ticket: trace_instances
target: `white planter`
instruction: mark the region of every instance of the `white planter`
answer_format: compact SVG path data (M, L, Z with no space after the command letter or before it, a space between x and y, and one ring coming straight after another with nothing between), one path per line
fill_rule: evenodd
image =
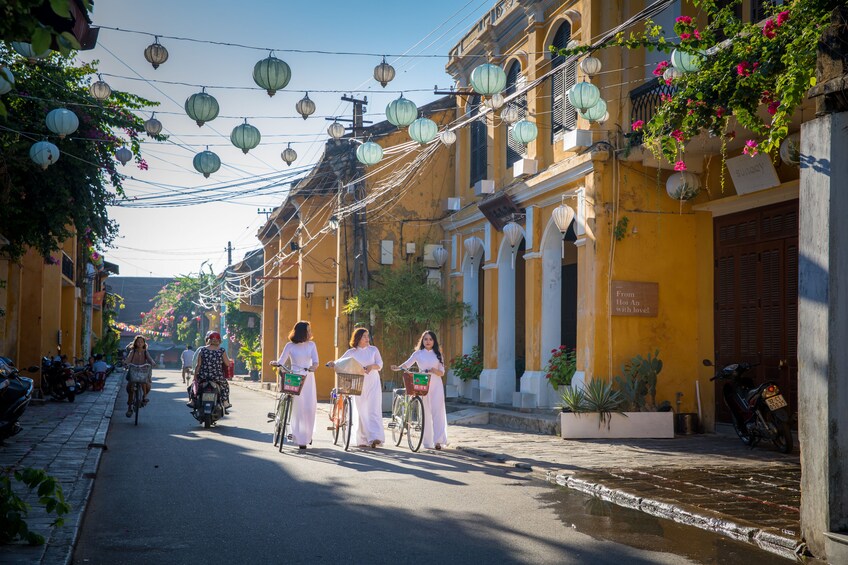
M473 379L471 380L463 381L463 384L461 394L462 397L470 400L472 397L472 389L479 387L479 379Z
M561 423L561 434L563 439L622 439L645 438L674 438L674 412L627 412L623 414L612 414L608 425L600 422L599 413L587 413L577 414L563 411L560 415Z

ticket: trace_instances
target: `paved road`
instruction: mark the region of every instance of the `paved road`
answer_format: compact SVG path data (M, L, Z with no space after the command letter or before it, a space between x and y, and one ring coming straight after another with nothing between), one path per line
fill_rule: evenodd
M526 472L454 451L412 453L400 448L342 450L332 445L320 419L314 445L303 454L286 447L281 455L271 444L271 426L264 419L274 400L249 390L232 388L234 412L213 429L205 430L189 416L178 372L162 370L155 381L151 404L143 410L138 428L123 416L125 396L121 393L74 558L76 564L193 563L431 563L629 563L691 563L686 558L596 539L582 532L621 531L632 545L649 534L660 540L675 523L646 524L644 515L619 519L626 527L617 525L608 508L531 478ZM700 538L695 545L703 563L758 562L746 556L747 549L721 538ZM685 528L681 538L707 535ZM681 549L693 543L677 541Z

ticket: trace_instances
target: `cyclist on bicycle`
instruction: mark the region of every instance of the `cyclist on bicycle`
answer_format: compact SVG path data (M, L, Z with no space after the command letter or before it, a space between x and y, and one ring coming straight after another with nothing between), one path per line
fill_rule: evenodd
M302 374L305 370L306 377L299 396L295 396L293 400L293 412L291 425L293 442L303 449L312 441L317 410L317 395L314 372L319 367L319 360L316 346L312 339L311 327L309 321L301 321L295 324L288 336L289 342L285 346L279 358L271 362L271 366L283 366L288 361L294 373Z
M229 398L229 385L225 377L224 366L229 366L230 362L224 350L220 348L221 336L218 331L209 331L206 335L206 345L198 349L195 355L196 363L194 370L194 379L192 384L189 388L189 402L187 406L194 409L196 400L198 381L212 381L219 385L222 404L226 410L232 407Z
M128 353L126 359L126 363L138 365L148 364L152 367L156 365L147 348L146 339L141 335L137 335L128 349ZM128 408L126 414L127 417L132 417L133 413L134 388L133 383L128 382L126 388L128 395ZM151 389L151 377L148 375L148 381L142 384L143 397L141 402L142 406L146 406L149 401L148 396ZM130 379L128 374L127 379Z

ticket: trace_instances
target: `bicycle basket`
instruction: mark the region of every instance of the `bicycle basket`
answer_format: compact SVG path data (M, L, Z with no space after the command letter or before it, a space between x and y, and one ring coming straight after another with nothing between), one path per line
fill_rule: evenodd
M141 365L134 365L130 364L128 368L127 378L130 383L145 383L149 380L151 372L151 368L149 364Z
M406 390L409 395L418 396L425 396L429 393L430 379L430 375L422 373L414 373L404 372L403 377L404 385Z
M337 373L337 381L338 383L337 388L339 393L354 396L361 395L364 377L364 375L345 373Z
M282 391L286 394L290 394L296 396L300 395L302 389L306 378L304 375L289 373L284 373Z

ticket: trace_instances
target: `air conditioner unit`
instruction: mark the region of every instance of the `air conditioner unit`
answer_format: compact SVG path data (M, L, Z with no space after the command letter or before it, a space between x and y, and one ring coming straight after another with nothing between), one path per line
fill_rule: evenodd
M478 181L474 184L474 190L475 196L481 196L489 194L493 194L495 191L495 184L494 180L483 179Z
M461 209L461 199L458 197L448 197L447 200L445 209L448 211L457 211Z
M538 171L538 162L536 159L522 158L515 162L513 166L513 172L514 178L520 178L535 175Z
M593 137L591 130L574 129L565 133L563 137L563 151L581 151L591 146Z

